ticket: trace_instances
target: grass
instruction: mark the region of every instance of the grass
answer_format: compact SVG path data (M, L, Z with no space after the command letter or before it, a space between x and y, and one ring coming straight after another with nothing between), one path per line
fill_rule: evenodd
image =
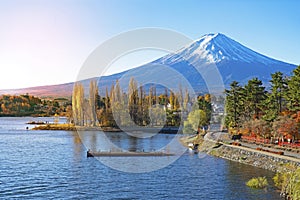
M262 189L266 187L267 185L268 187L268 182L266 178L267 177L257 177L250 179L246 184L248 187L258 189Z
M102 128L98 126L93 127L87 126L75 126L72 124L47 124L45 125L36 126L31 130L57 130L74 131L95 131L102 130ZM117 131L119 131L114 129L109 129L107 130Z
M76 127L74 125L70 124L49 124L45 125L42 125L34 127L32 130L62 130L75 131L76 129Z
M300 167L299 167L296 165L292 164L288 163L290 164L285 164L286 170L280 173L278 171L273 178L276 188L277 187L280 189L282 194L285 194L285 199L296 200L300 200Z
M220 152L217 150L214 149L210 151L209 154L213 156L220 157Z

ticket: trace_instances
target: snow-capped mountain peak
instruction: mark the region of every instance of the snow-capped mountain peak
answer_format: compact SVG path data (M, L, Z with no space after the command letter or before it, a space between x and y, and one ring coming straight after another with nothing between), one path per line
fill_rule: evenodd
M248 48L221 33L217 33L213 34L207 34L194 41L194 42L184 47L178 51L174 53L168 55L159 60L166 64L175 63L180 62L184 60L189 62L191 64L209 64L213 63L216 64L220 63L224 61L233 61L245 63L262 63L266 65L278 64L280 61L267 57Z

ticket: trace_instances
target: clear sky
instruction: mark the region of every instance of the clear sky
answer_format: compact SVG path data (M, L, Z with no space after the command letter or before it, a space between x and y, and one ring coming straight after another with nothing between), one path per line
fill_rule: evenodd
M171 29L183 33L194 40L205 34L220 32L248 47L270 57L294 64L300 64L300 17L299 12L300 4L298 0L251 0L247 1L235 0L149 0L0 0L0 64L1 68L0 89L18 88L63 83L75 81L80 68L85 60L92 51L104 41L119 33L138 28L149 27L155 27ZM136 56L140 59L130 61L118 62L119 68L115 69L121 71L129 67L135 66L164 54L163 52L153 52L146 56Z

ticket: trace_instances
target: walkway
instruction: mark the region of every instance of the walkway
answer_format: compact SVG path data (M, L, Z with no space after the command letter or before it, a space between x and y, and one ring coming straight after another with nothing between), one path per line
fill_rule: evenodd
M265 147L261 145L256 144L252 144L240 141L238 142L243 146L239 146L231 145L221 142L223 143L221 144L232 147L246 150L250 150L254 152L258 152L259 153L276 157L290 160L296 162L300 162L300 153L298 153L287 151L282 150L270 147ZM224 141L223 139L227 137L228 139L228 133L222 132L208 132L203 139L211 142ZM272 153L256 150L256 148L261 148L277 152L279 151L283 151L284 153L284 155L279 155ZM229 140L231 141L225 141L228 142L233 142L233 140Z

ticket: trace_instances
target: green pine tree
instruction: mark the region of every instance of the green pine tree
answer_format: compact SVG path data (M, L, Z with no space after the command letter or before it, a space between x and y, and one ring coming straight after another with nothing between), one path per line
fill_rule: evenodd
M300 109L300 71L300 65L294 70L292 75L288 81L288 91L286 95L288 109L293 112L299 111Z
M253 119L259 119L262 114L263 114L264 106L264 102L266 98L266 94L265 87L262 86L262 81L257 78L252 78L254 79L249 80L247 84L247 85L244 86L244 90L245 100L243 103L245 108L244 116L244 120L247 121Z
M226 96L226 101L225 106L226 112L225 125L228 127L239 127L241 123L241 116L243 109L243 108L241 105L241 104L243 97L243 89L239 84L237 81L233 81L230 85L230 89L229 90L225 90Z
M284 96L286 96L287 88L287 83L283 76L283 72L277 72L273 74L271 74L272 78L271 83L271 88L270 93L267 94L267 97L264 103L266 107L265 112L263 119L267 121L274 121L285 108L286 107L285 103Z

